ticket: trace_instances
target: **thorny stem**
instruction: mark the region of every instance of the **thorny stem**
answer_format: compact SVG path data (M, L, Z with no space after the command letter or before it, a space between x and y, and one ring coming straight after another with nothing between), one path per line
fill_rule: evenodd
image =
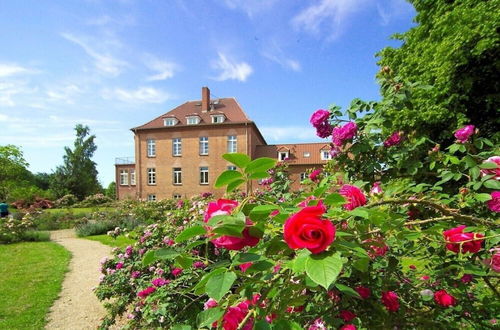
M445 217L429 218L429 219L406 222L404 225L406 226L423 224L438 221L451 220L455 218L452 216L443 216ZM380 229L376 229L371 231L370 231L366 234L371 234L380 232L382 230Z
M255 313L255 310L250 310L245 317L238 326L237 330L239 330L243 329L244 326L250 317L251 316Z

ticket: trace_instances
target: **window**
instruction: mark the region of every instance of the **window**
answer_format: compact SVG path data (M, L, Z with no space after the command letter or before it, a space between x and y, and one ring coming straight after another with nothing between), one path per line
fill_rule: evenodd
M148 181L148 185L156 185L156 172L155 168L148 168L147 171Z
M233 171L237 170L237 167L232 165L228 166L227 165L227 170L235 170Z
M328 160L332 159L331 155L329 150L322 150L321 153L321 160Z
M154 194L149 194L147 198L148 201L156 201L156 195Z
M306 172L302 172L301 174L300 172L300 181L301 181L305 180L308 176Z
M201 119L197 116L189 116L191 117L187 117L187 124L190 125L195 125L199 124L200 120Z
M121 170L120 171L120 185L128 185L128 171L123 169Z
M182 169L180 168L173 168L173 184L176 185L181 185L182 183Z
M208 171L208 167L200 167L200 184L207 184L209 183L208 178L209 173Z
M175 138L171 141L173 142L173 146L172 148L173 152L173 156L181 156L182 150L182 145L181 138Z
M176 199L181 199L182 197L182 195L180 194L173 194L173 198Z
M228 136L227 145L227 149L228 153L236 153L237 151L237 137L235 136Z
M147 156L150 157L155 157L156 155L156 147L155 140L153 139L147 139Z
M165 118L164 121L164 126L175 126L177 123L178 122L176 118Z
M278 159L279 161L283 161L289 158L289 153L288 151L286 152L278 152Z
M208 155L208 137L200 137L199 140L199 154L202 155Z
M310 156L310 152L304 152L303 155L304 158L309 158Z
M212 123L220 123L224 122L225 118L225 116L223 115L212 115Z
M135 169L131 169L133 170L130 170L130 185L136 185L136 182Z

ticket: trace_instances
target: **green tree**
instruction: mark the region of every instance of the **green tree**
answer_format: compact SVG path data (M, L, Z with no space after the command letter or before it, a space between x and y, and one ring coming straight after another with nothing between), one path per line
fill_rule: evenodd
M106 196L114 200L115 198L116 200L116 184L113 180L113 182L111 182L105 190L104 192Z
M420 135L426 135L438 142L450 143L453 131L463 124L468 123L474 124L485 135L490 135L498 131L500 117L497 112L500 105L499 89L500 83L500 36L498 32L500 0L434 0L407 0L416 8L417 15L414 21L418 24L407 32L393 36L404 43L398 48L387 47L378 54L383 74L390 70L399 81L402 88L409 82L419 82L433 87L412 90L412 103L402 109L394 108L386 109L384 115L390 123L388 130L416 131ZM385 98L391 91L382 86L382 93Z
M97 178L98 172L96 168L96 163L91 159L97 148L96 144L94 143L95 135L90 135L90 130L88 126L77 124L75 128L76 136L73 149L69 147L65 147L65 155L63 156L64 164L56 169L53 179L51 183L51 187L57 194L60 197L68 193L70 193L81 199L89 195L99 192L102 188Z
M20 148L13 145L7 145L5 146L0 146L0 199L5 200L9 198L9 192L16 187L29 185L32 178L32 174L27 168L29 164L26 161Z

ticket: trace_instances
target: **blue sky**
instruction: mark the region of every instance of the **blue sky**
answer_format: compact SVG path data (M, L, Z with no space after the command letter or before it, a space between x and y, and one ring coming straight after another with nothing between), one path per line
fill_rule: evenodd
M414 9L403 0L173 0L24 0L20 1L0 1L0 29L2 33L0 59L0 145L13 144L21 147L32 172L50 172L62 163L63 149L74 142L74 126L78 123L88 125L97 138L98 149L94 158L98 165L99 179L106 187L114 178L114 157L133 156L133 135L129 129L142 124L188 100L201 99L201 86L209 86L213 97L236 97L251 119L257 123L268 143L307 142L319 141L308 122L311 112L334 103L345 107L356 96L367 100L380 99L375 78L377 70L375 53L386 46L398 46L397 42L389 39L393 33L406 31L413 25Z

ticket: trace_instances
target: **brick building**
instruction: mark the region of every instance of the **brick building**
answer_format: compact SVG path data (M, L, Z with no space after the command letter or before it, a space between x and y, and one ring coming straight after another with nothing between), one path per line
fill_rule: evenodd
M212 186L220 173L228 169L232 169L232 165L223 159L222 154L230 152L245 153L252 158L269 157L288 161L294 189L299 189L301 180L305 175L307 169L318 167L326 163L330 157L329 153L330 147L328 143L313 143L268 145L255 123L246 114L234 98L222 98L211 100L209 88L202 87L202 100L187 102L145 124L132 129L135 135L135 158L116 158L116 169L117 199L134 198L152 200L172 198L185 198L205 192L211 192L220 197L225 192ZM243 187L248 190L252 187Z

